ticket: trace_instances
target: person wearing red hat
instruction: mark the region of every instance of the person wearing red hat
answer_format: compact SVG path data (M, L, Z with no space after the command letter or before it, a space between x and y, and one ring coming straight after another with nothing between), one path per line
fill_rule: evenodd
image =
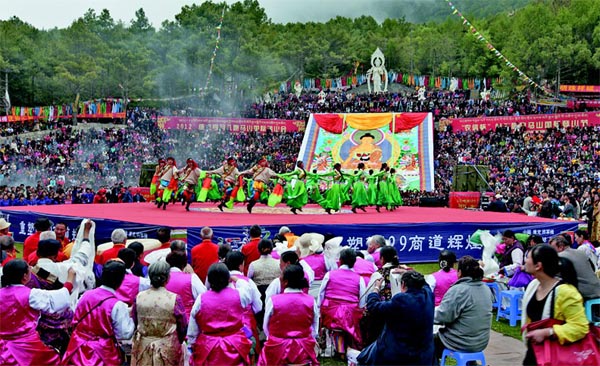
M98 191L95 196L94 194L93 202L94 204L103 203L107 203L107 199L106 195L107 191L105 188L102 188L98 190Z
M164 172L161 176L159 180L160 184L157 190L157 198L156 200L158 203L157 207L165 210L168 204L171 199L172 194L178 187L176 160L172 157L168 157L167 160Z
M241 185L240 186L238 178L240 174L238 169L236 160L232 157L229 157L223 164L223 166L215 170L205 172L207 175L216 174L221 175L223 186L223 196L222 201L218 207L222 212L228 202L235 200L238 191Z
M184 200L186 210L189 211L189 208L192 202L201 172L202 171L198 168L198 164L192 159L188 158L186 162L186 167L182 170L177 173L179 180L183 182L183 191L182 193Z
M252 186L252 195L249 200L247 206L248 213L252 213L252 209L255 205L260 199L262 193L266 190L267 184L271 178L275 178L279 177L277 173L269 168L269 164L265 158L261 158L255 166L245 171L240 173L240 175L248 175L252 174L253 185Z

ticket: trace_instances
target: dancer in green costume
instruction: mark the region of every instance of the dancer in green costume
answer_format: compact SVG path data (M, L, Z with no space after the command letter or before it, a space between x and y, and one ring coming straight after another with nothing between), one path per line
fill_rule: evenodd
M291 213L297 214L297 211L302 211L302 208L308 203L308 194L306 185L304 180L307 176L307 172L305 171L303 162L298 160L295 170L289 173L279 174L280 178L284 179L287 183L285 187L284 196L286 203L291 209Z
M352 212L355 213L357 208L363 210L361 211L366 212L365 207L369 205L368 198L367 190L365 186L366 181L367 177L364 163L359 163L357 167L358 169L355 174L351 175L352 187Z
M392 168L389 175L387 180L388 188L389 193L391 198L390 203L390 210L395 210L395 208L403 205L403 202L400 191L397 185L396 180L396 169Z
M376 208L377 212L380 212L380 208L383 207L389 208L391 204L391 199L389 190L389 186L387 182L389 175L389 168L385 162L382 165L381 171L377 174L379 177L377 185L377 197Z
M320 191L320 185L321 175L317 174L315 169L312 173L306 172L307 177L306 184L306 189L310 200L315 203L321 205L321 203L324 199Z
M373 169L370 169L367 177L366 178L368 185L367 189L367 193L368 205L372 206L376 205L377 201L377 182L379 175L375 173L374 173Z
M331 214L331 211L339 211L344 202L342 200L342 185L345 181L344 174L341 170L341 163L336 163L333 167L332 172L321 176L332 176L332 184L326 192L325 199L320 204L325 210L329 214Z

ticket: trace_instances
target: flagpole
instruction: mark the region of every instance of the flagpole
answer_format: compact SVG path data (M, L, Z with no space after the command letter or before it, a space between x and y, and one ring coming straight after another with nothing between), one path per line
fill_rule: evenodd
M8 115L9 117L10 102L8 98L9 97L8 88L8 72L9 71L5 70L5 96L7 97L5 103L5 108L6 122L8 123L9 120Z

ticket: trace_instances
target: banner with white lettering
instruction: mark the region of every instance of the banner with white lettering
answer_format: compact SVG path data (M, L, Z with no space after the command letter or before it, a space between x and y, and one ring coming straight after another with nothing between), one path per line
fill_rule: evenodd
M482 248L469 242L469 236L479 229L488 230L493 234L509 229L517 233L536 234L541 236L546 240L562 232L576 230L579 223L572 221L524 224L520 223L462 223L384 224L370 225L366 224L356 225L287 225L295 235L300 235L307 232L313 232L345 237L342 245L362 250L367 248L367 239L371 236L378 234L383 235L389 243L397 249L401 263L429 262L436 262L441 251L445 249L453 250L459 258L465 255L470 255L476 258L481 258ZM229 243L233 249L237 249L249 240L249 233L250 225L246 227L213 227L213 240L218 243ZM188 250L200 242L200 228L188 229ZM260 226L263 230L263 237L272 238L277 234L281 225Z

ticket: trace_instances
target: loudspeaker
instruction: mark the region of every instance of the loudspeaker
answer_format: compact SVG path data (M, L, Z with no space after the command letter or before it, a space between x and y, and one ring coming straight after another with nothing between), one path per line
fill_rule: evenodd
M421 197L419 200L419 206L422 207L444 207L447 205L446 204L445 200L435 197Z
M460 192L468 192L485 191L488 189L489 175L489 167L480 165L464 165L455 165L453 171L453 191Z
M152 180L153 175L154 175L156 164L143 164L140 171L139 183L139 187L149 187Z

